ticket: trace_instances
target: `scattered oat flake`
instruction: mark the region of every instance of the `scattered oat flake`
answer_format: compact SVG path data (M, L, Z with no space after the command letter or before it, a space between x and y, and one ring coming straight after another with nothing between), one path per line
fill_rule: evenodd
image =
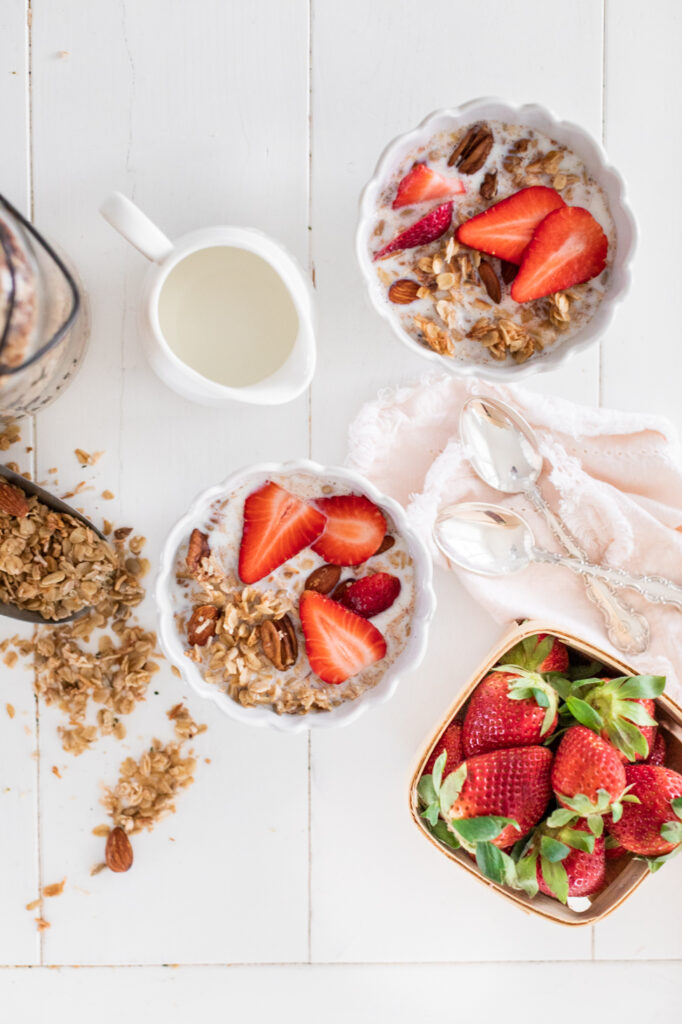
M90 871L90 875L93 876L97 875L103 871L107 868L106 862L100 862L92 867Z
M37 924L37 931L41 932L51 927L51 924L45 920L41 917L35 919Z
M103 454L102 450L91 454L80 448L76 448L74 452L81 466L91 466L96 464Z
M25 909L30 912L36 909L40 905L42 901L41 897L38 898L27 904L26 905Z
M107 489L102 492L101 497L106 500L111 500L115 497L114 493Z
M16 651L9 651L5 656L3 660L5 665L11 668L15 665L18 659L18 655Z
M43 887L42 893L45 898L52 898L61 895L63 892L66 880L66 876L60 882L49 884Z
M7 702L6 707L6 711L9 717L12 719L15 717L15 709L13 705Z
M110 826L106 825L99 825L92 829L92 834L98 837L104 837L108 836L111 830Z
M58 778L61 780L62 776L58 767L59 766L53 765L51 769L52 773Z

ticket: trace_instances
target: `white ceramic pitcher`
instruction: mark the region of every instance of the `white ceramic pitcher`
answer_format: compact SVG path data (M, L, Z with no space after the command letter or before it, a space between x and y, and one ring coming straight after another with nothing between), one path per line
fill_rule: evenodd
M249 404L270 405L286 403L298 397L309 385L314 374L316 354L312 292L309 284L295 260L284 248L259 230L248 228L220 226L196 230L172 242L133 203L120 193L114 192L101 206L100 211L106 220L152 263L144 280L138 318L144 348L153 369L163 382L186 398L207 405L224 405L235 401ZM270 375L252 384L238 387L227 386L205 376L180 359L167 342L159 323L159 299L164 284L171 270L186 256L214 246L243 249L264 259L281 279L293 303L298 317L298 332L291 351L282 366Z

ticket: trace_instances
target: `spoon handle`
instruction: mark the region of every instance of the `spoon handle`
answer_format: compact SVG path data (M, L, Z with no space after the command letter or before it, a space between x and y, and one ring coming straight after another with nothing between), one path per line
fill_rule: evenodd
M641 615L621 602L608 586L597 578L584 575L587 594L590 599L600 610L604 618L608 638L616 648L626 653L641 653L646 650L649 644L650 632L647 620ZM569 554L583 561L587 560L585 553L559 516L555 514L537 486L531 486L526 492L535 508L544 518L554 535Z
M682 610L682 587L663 577L638 575L616 567L599 565L568 556L563 556L537 548L532 548L532 556L535 561L563 566L578 574L584 574L601 580L615 587L633 589L652 603L672 605Z

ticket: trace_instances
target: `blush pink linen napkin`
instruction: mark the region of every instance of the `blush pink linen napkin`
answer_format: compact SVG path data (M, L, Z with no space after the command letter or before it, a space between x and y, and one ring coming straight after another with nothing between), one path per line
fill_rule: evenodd
M405 506L412 525L430 545L436 564L445 565L432 542L432 527L439 509L450 502L480 500L503 504L522 513L532 524L539 546L561 551L546 525L522 495L502 495L483 484L470 467L459 438L458 420L463 403L472 394L501 398L521 413L537 432L545 464L539 485L552 507L558 511L591 560L619 566L641 574L664 575L682 585L682 460L676 431L670 422L661 417L585 407L516 387L499 387L474 379L464 381L450 376L423 379L420 383L383 392L364 406L350 427L348 465ZM556 566L533 565L518 575L492 579L455 569L466 589L500 623L531 616L558 625L606 650L613 650L605 633L602 615L587 596L582 578ZM622 656L640 671L668 676L667 693L682 703L682 612L670 606L649 603L632 590L620 590L621 599L647 616L651 627L650 650L639 656Z

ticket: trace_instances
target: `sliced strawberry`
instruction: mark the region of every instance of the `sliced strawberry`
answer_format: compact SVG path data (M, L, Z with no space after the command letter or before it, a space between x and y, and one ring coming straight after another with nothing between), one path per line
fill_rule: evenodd
M386 531L386 521L380 510L366 496L350 494L318 499L317 505L328 519L323 533L312 549L328 563L347 566L360 564L373 555L382 542Z
M353 582L340 598L340 602L346 607L365 618L370 618L389 608L397 598L401 589L401 581L396 577L387 573L376 573Z
M308 660L313 672L326 683L339 684L385 656L386 652L386 642L382 634L367 620L345 608L335 601L315 591L304 591L301 597L299 609Z
M373 259L377 260L395 251L411 248L427 244L441 237L449 228L452 220L453 202L447 202L437 207L402 232L374 255Z
M511 296L516 302L523 303L549 295L589 280L602 272L606 264L608 240L601 226L586 209L578 207L564 207L549 213L537 228L525 253L518 273L511 287Z
M424 163L416 163L400 182L392 206L395 209L431 200L441 199L465 192L465 187L461 180L441 175L430 168Z
M239 576L244 583L251 584L261 579L316 540L324 529L326 520L324 514L318 509L304 502L273 482L268 482L248 496L244 504L243 529L239 557Z
M552 211L565 207L564 201L556 190L543 186L533 186L524 189L499 202L462 224L456 231L457 240L471 248L482 251L514 264L519 264L537 226Z

